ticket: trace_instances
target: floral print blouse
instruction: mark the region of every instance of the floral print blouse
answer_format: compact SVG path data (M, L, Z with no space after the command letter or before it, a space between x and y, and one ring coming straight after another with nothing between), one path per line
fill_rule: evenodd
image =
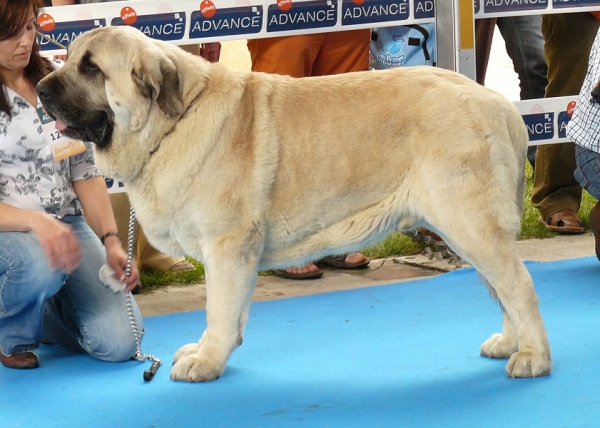
M91 143L85 143L87 150L60 161L55 161L50 149L51 136L43 129L40 117L42 104L38 101L39 111L11 89L3 86L2 90L6 91L8 98L12 102L10 115L0 111L0 201L21 209L43 211L58 218L71 214L80 214L80 205L72 186L72 182L101 175L100 171L96 168Z

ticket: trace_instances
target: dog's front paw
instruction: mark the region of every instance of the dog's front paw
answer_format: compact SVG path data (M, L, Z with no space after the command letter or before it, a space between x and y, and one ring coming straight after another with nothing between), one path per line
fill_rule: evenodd
M493 335L481 345L480 354L487 357L501 359L508 358L516 352L518 351L518 342L502 334L497 333Z
M506 369L508 376L513 378L534 377L550 375L552 363L549 354L540 354L529 351L518 351L512 355L507 364Z
M174 365L180 360L184 357L188 355L194 355L198 353L199 347L199 343L192 343L185 345L182 347L175 353L172 364Z
M215 361L210 361L197 355L187 355L182 358L172 367L171 374L171 379L177 381L200 382L215 380L221 376L225 366Z

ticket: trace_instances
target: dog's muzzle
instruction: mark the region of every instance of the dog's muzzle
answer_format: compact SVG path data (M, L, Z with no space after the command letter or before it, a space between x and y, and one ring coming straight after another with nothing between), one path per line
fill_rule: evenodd
M61 101L61 95L65 91L56 90L54 84L43 79L36 87L36 91L41 102L49 115L57 121L57 129L63 133L67 137L96 144L100 148L105 148L111 143L113 128L113 114L111 110L106 111L102 110L87 110L75 105L69 104L68 105Z

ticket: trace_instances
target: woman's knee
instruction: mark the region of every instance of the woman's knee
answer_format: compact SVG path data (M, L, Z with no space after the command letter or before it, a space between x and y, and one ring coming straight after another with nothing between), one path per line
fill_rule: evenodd
M137 349L137 345L130 328L129 331L122 331L110 336L104 336L96 338L84 348L90 355L103 361L112 362L120 362L130 360L136 353Z
M145 332L141 315L135 303L132 303L130 308L123 307L119 302L115 302L111 307L104 310L105 316L100 320L96 319L91 322L86 323L82 330L87 335L87 339L84 339L84 349L92 355L104 361L119 362L131 359L137 351Z
M5 292L11 287L19 287L19 294L24 298L24 294L37 295L42 294L46 297L49 297L57 292L64 283L67 277L66 272L53 270L48 265L43 250L37 246L37 242L32 241L26 233L2 232L0 236L0 286Z

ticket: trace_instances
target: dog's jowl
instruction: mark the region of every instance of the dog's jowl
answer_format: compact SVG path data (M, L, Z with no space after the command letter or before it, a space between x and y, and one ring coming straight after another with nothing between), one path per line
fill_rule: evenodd
M199 340L176 351L171 377L176 380L209 381L222 375L231 352L241 344L258 270L295 266L321 257L365 248L395 230L407 230L423 226L439 234L455 252L476 268L503 309L502 332L491 336L481 347L481 355L508 359L507 374L515 378L548 375L551 369L550 350L533 283L516 250L524 193L524 170L528 136L520 114L510 101L458 74L433 67L416 67L302 79L270 74L233 71L221 64L209 63L170 44L150 39L131 27L107 27L82 34L70 45L67 64L41 81L37 89L42 102L66 135L94 143L99 167L109 177L123 181L140 223L152 244L163 252L188 255L205 263L207 286L207 327Z

